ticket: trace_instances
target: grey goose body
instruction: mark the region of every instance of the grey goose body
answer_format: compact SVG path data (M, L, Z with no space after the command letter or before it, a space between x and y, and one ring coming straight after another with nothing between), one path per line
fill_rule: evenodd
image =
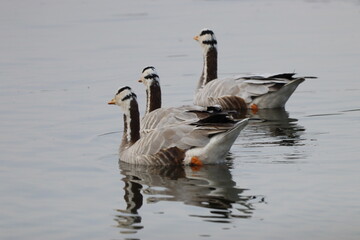
M215 114L195 122L189 122L163 127L159 127L148 132L140 134L140 119L138 105L136 96L132 91L130 87L122 87L117 92L115 97L108 103L118 105L122 109L124 122L124 130L120 148L120 161L133 164L146 165L198 165L219 163L223 161L240 132L248 124L248 119L244 119L240 121L233 120L230 116L223 113Z

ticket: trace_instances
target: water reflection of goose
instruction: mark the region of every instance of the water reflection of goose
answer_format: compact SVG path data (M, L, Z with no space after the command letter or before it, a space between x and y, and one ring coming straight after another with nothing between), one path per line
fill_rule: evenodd
M254 113L250 113L251 121L247 129L244 133L244 135L252 139L247 139L249 145L267 144L271 144L287 146L301 145L301 136L305 129L297 123L297 119L289 117L289 113L283 109L262 109Z
M247 190L236 187L236 183L232 180L232 176L227 165L223 164L219 165L207 165L197 169L181 166L164 167L148 166L136 166L120 162L120 169L125 185L124 190L125 192L124 199L126 203L126 209L118 209L115 220L120 228L136 231L144 227L141 223L142 218L138 211L145 203L159 203L163 201L168 201L181 202L188 205L210 209L209 215L191 215L189 216L202 218L206 221L217 222L231 222L233 218L250 218L254 210L254 202L260 202L265 200L260 196L250 196L243 193Z

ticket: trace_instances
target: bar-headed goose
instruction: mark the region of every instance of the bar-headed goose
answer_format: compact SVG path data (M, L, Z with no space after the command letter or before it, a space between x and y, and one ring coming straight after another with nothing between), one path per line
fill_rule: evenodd
M217 104L221 105L223 109L240 109L244 100L247 107L253 110L268 108L283 108L289 98L298 86L301 83L307 78L315 78L313 77L295 77L295 73L282 73L270 75L260 75L252 76L248 75L238 76L232 78L220 79L217 78L217 41L213 31L209 29L203 29L194 39L199 42L203 50L203 56L204 62L203 69L196 91L194 100L194 104L202 106L206 106L210 104ZM235 96L241 99L234 99Z
M238 121L234 121L230 116L223 113L215 114L208 117L197 122L180 124L154 129L148 133L140 135L140 123L138 105L136 95L132 92L131 88L126 86L119 89L114 98L107 104L115 104L121 107L124 114L124 129L122 141L120 147L120 161L136 164L145 165L198 165L218 163L224 160L227 153L233 144L240 132L248 124L248 119Z
M146 89L146 109L145 114L141 121L140 129L141 133L150 131L155 128L167 126L177 124L184 122L195 122L214 114L218 114L222 109L218 106L211 106L205 107L190 105L186 105L177 107L161 108L161 94L160 79L155 67L151 66L146 66L142 71L141 76L139 82L143 83Z

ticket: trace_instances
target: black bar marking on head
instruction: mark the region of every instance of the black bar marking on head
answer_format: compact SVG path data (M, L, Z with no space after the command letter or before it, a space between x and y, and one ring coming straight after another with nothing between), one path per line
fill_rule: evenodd
M216 45L217 43L217 41L215 40L206 40L202 41L203 44L210 45Z
M201 30L200 36L204 36L203 35L209 34L213 35L214 34L212 30L207 29L202 31Z
M150 74L143 77L146 79L159 78L159 76L158 75L153 73L154 74Z
M127 89L127 90L131 91L131 88L127 86L120 88L116 94L117 95L123 91Z
M146 70L150 69L154 70L156 69L152 66L149 66L145 67L142 71L143 74Z
M120 100L124 101L131 98L136 98L137 97L135 93L131 93L127 95Z

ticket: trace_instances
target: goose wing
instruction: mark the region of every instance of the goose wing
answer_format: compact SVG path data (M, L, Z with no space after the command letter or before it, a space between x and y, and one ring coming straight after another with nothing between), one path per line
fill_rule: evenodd
M145 115L141 121L141 134L143 134L153 130L159 127L168 126L172 125L177 124L182 121L191 120L195 118L196 114L187 112L182 109L176 108L160 108L158 109L153 111Z
M193 123L199 120L207 117L215 112L220 111L220 108L212 107L206 108L199 106L180 106L182 107L160 108L155 110L149 113L144 116L141 122L141 134L145 134L157 128L161 128L167 126L172 126L189 123Z
M131 147L133 154L137 155L141 154L145 155L149 155L154 154L162 149L165 149L171 147L177 147L186 150L192 147L201 147L206 145L210 140L211 136L224 132L233 127L233 124L219 124L217 125L213 124L209 126L205 125L177 124L175 125L167 126L160 128L153 129L153 130L143 134L141 138Z

